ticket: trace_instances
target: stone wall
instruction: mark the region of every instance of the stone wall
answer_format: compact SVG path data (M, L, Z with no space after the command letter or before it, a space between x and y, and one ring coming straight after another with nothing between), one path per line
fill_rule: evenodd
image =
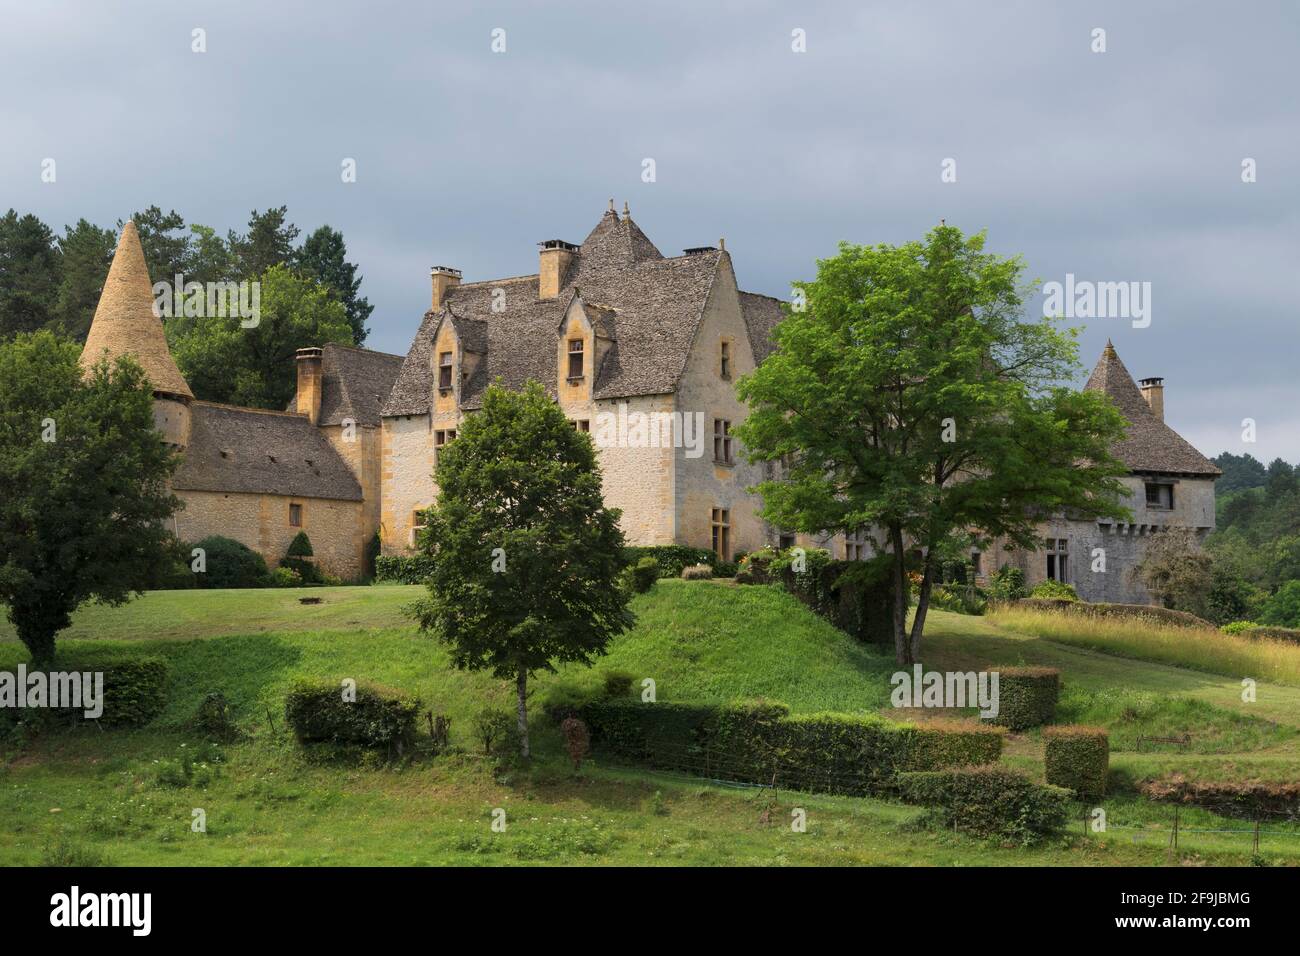
M271 495L192 491L178 491L177 495L186 503L184 509L176 513L174 531L182 541L193 542L210 535L219 535L237 540L261 554L269 567L274 568L284 556L290 543L299 531L305 531L311 541L317 565L326 573L347 580L360 578L364 551L359 546L362 515L362 502ZM289 507L291 503L302 505L302 526L294 527L289 524Z

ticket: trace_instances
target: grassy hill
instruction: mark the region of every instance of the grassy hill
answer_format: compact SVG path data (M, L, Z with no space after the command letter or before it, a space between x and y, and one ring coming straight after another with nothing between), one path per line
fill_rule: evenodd
M539 758L529 771L503 770L476 754L472 716L487 703L509 704L509 689L488 676L453 671L439 642L416 632L401 609L422 592L416 587L150 593L122 608L85 608L59 643L60 658L88 663L129 653L164 657L172 668L171 700L156 724L135 732L82 730L51 734L5 754L0 767L0 863L76 862L210 864L255 863L653 863L1142 864L1171 862L1160 825L1167 812L1123 791L1127 781L1174 771L1202 777L1294 779L1300 766L1300 688L1262 684L1257 705L1243 705L1237 678L1122 658L999 627L989 620L933 612L927 637L926 666L940 669L981 669L991 664L1038 663L1061 667L1066 685L1059 716L1111 728L1118 793L1105 804L1116 820L1134 825L1133 838L1078 838L1028 851L992 847L954 835L914 830L917 809L887 802L754 791L589 763L575 776L561 755L556 730L537 724ZM774 697L797 711L887 709L893 657L855 643L778 589L664 580L633 603L639 622L591 669L569 667L536 680L535 706L558 683L597 683L611 669L655 679L660 700ZM283 727L283 691L299 676L367 679L420 694L432 711L452 717L452 740L464 753L389 767L318 766L306 761ZM209 765L186 787L166 771L201 745L184 726L209 691L226 693L249 739L199 756ZM1182 854L1227 863L1247 860L1250 840L1205 833ZM1136 753L1136 736L1188 731L1196 739L1190 753ZM1005 761L1041 776L1041 739L1034 733L1012 737ZM1265 841L1264 853L1279 861L1300 861L1300 830L1284 827ZM10 631L0 628L0 667L27 659ZM809 833L796 835L780 822L794 805L809 810ZM1243 826L1193 810L1182 825L1224 830ZM487 824L493 807L508 810L508 833L493 835ZM194 807L207 812L207 834L189 831ZM772 826L758 822L773 802Z

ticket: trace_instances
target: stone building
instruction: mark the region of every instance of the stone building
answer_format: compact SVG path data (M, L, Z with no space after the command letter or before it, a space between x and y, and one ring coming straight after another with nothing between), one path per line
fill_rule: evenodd
M1003 550L996 541L986 554L973 554L978 578L1008 564L1022 568L1029 587L1050 579L1072 584L1083 600L1135 604L1152 604L1151 596L1133 574L1153 537L1174 528L1190 529L1201 542L1215 527L1215 480L1222 472L1166 423L1163 378L1146 378L1136 384L1109 340L1084 389L1103 393L1111 399L1129 423L1125 436L1111 451L1130 471L1120 480L1129 490L1128 506L1133 515L1132 523L1118 523L1107 519L1078 521L1059 514L1041 525L1042 548L1034 552Z
M709 548L726 558L762 546L769 534L757 515L758 499L744 489L762 480L761 468L746 463L731 432L746 414L735 394L735 382L771 351L770 331L782 315L778 300L740 291L725 244L687 249L682 256L664 257L624 209L622 217L611 206L580 245L557 239L540 242L537 274L467 283L455 268L433 268L431 301L382 413L382 527L386 554L410 550L421 513L437 495L432 473L439 447L454 438L464 417L480 407L485 388L494 381L515 389L530 379L540 381L578 429L592 432L602 473L605 503L623 511L622 527L629 543L644 545L678 544Z
M196 400L169 352L160 318L155 314L153 293L136 226L130 221L124 226L82 354L83 365L129 353L142 365L154 388L155 421L165 440L182 455L171 486L185 506L173 518L176 536L190 543L214 533L238 540L262 554L269 566L276 566L299 531L308 533L320 569L346 580L362 576L366 544L379 528L379 411L402 364L401 357L335 345L303 350L298 355L298 395L293 409L285 412L237 407Z

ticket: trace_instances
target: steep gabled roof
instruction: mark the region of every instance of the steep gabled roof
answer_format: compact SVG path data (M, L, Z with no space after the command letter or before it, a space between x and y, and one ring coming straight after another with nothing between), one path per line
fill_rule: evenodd
M359 501L363 498L360 486L350 469L322 433L305 416L269 410L244 408L197 401L191 404L191 437L172 482L176 490L260 494Z
M576 290L602 334L613 342L595 374L593 397L607 399L674 392L724 253L717 250L665 259L628 215L621 218L612 209L605 213L572 257L558 297L540 301L537 275L465 284L449 289L444 298L444 312L452 318L462 341L487 339L483 356L470 380L465 383L460 398L462 407L477 408L487 384L500 379L506 387L518 388L531 377L553 392L556 380L557 328ZM426 313L384 411L385 416L424 414L429 410L433 380L431 348L442 315ZM504 311L493 311L494 291L504 292Z
M170 353L160 318L155 314L152 286L137 229L133 221L128 221L123 228L81 356L82 365L88 368L105 356L111 361L123 355L130 355L142 366L149 379L154 391L189 398L194 397Z
M755 364L759 364L775 350L775 344L772 338L772 333L776 326L784 317L781 301L772 297L743 291L739 293L742 311Z
M1085 390L1101 392L1109 397L1129 423L1126 436L1112 448L1112 453L1132 471L1212 477L1222 473L1217 467L1153 413L1131 375L1120 359L1109 340L1085 386Z
M391 391L404 361L402 356L336 344L327 344L323 346L320 425L338 425L348 418L360 425L380 425L383 406Z

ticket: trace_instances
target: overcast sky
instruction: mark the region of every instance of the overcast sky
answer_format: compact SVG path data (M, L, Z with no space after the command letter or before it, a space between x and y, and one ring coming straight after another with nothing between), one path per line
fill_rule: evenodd
M993 251L1024 255L1031 278L1151 282L1150 326L1115 317L1088 319L1080 359L1090 368L1109 336L1134 376L1164 375L1167 421L1210 456L1224 450L1300 461L1300 343L1292 289L1299 261L1300 5L1293 3L705 3L488 3L183 0L65 3L0 0L0 207L35 213L57 230L83 216L106 226L152 203L222 230L243 227L251 210L284 204L304 233L324 222L342 230L375 309L368 346L404 354L428 301L430 264L458 266L469 281L536 272L536 241L554 237L580 242L613 196L668 256L725 237L743 289L783 296L841 241L893 243L918 237L941 218L968 231L987 229ZM1242 443L1242 419L1258 421L1257 443ZM56 159L57 182L41 183L41 162ZM343 159L356 159L357 182L341 182ZM194 28L206 30L206 53L192 53ZM1243 159L1256 161L1257 182L1242 182ZM956 182L941 182L942 162L956 160ZM655 160L656 182L642 182L643 159ZM793 52L793 30L805 30L806 53ZM1095 28L1105 29L1105 53L1093 52ZM505 53L491 50L496 28L504 30Z

